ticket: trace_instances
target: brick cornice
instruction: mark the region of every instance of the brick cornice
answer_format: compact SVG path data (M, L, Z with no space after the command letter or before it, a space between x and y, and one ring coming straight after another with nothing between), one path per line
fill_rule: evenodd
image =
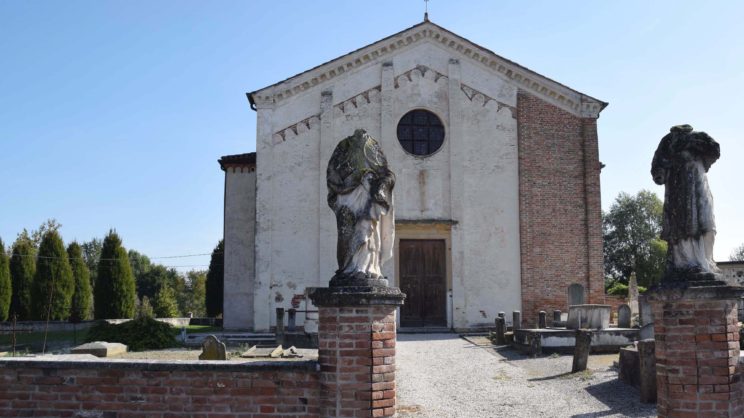
M500 56L493 52L428 21L426 21L386 38L282 81L249 94L250 101L258 107L270 107L288 98L314 88L348 72L352 72L360 67L386 59L393 53L428 40L459 56L484 68L511 82L516 86L529 92L542 99L579 117L597 118L607 103L581 93Z

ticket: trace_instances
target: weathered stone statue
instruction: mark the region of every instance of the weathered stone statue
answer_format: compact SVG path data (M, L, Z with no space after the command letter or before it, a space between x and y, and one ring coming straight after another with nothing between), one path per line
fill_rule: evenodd
M394 236L393 190L395 182L395 175L388 167L387 161L377 141L370 136L363 129L358 129L350 136L342 140L336 147L330 159L327 171L328 203L336 215L338 232L337 251L338 270L330 282L330 286L355 286L360 285L387 286L387 280L382 276L381 265L392 256Z
M689 125L672 126L669 134L663 137L654 155L651 172L655 182L660 185L665 185L665 196L661 238L668 242L667 266L662 281L689 281L713 279L719 271L712 257L716 231L713 210L713 200L707 181L706 173L711 166L720 156L720 145L704 132L697 132Z

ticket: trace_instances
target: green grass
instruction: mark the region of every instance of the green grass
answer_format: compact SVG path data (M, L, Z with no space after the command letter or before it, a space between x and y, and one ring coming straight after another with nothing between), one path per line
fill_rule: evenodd
M204 325L189 325L185 327L187 334L210 333L218 332L222 332L222 328L220 327ZM181 330L180 326L175 328L175 329L178 334L180 334Z

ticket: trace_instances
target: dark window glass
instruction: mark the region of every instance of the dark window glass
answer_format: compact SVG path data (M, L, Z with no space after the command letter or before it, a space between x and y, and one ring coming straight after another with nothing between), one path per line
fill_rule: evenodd
M409 112L400 119L397 129L397 135L400 143L406 152L416 155L425 156L433 154L442 146L445 132L444 127L440 119L433 113L426 110L418 109Z

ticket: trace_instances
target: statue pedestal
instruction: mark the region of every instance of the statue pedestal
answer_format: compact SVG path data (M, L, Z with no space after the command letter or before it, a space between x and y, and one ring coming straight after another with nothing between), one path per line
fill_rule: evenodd
M396 393L395 374L396 310L403 303L405 296L398 288L371 286L353 286L347 287L334 286L326 288L309 289L309 297L319 309L319 355L321 387L320 417L392 417L395 413Z
M744 387L741 380L739 361L739 331L737 313L738 301L744 293L744 288L728 286L718 281L677 282L661 287L646 294L652 306L654 315L655 348L657 379L657 404L659 417L744 417Z

